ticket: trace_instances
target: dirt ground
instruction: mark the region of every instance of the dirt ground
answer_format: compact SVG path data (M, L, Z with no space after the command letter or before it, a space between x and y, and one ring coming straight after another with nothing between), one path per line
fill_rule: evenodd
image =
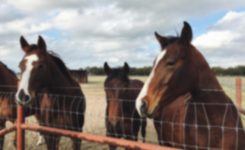
M81 86L84 93L86 97L86 102L87 104L85 120L84 132L87 132L95 134L105 135L105 109L106 105L104 89L103 88L103 84L105 77L101 76L89 76L89 84L82 84ZM26 150L46 150L46 145L44 144L37 146L36 144L38 140L38 136L39 134L35 132L31 132L27 131L25 139L26 139ZM235 81L233 77L219 78L226 93L233 99L235 99ZM147 132L147 136L146 141L149 143L153 143L157 144L157 137L152 122L152 120L148 120ZM102 145L94 143L83 141L81 149L88 150L104 150L108 149L108 145ZM11 134L6 135L6 139L4 145L4 149L11 150L16 149L13 145L14 133L9 133ZM68 150L72 148L72 144L69 138L65 138L63 137L60 142L60 150ZM36 123L35 117L30 117L25 120L30 123ZM132 77L145 81L146 77ZM243 97L245 97L245 91L243 88ZM7 126L12 126L8 121ZM140 135L138 139L141 139Z

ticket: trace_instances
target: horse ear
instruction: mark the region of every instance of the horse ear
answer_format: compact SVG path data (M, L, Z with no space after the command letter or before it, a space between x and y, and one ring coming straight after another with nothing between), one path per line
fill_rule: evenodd
M193 37L192 32L192 31L191 27L188 22L184 21L184 25L181 33L180 40L182 42L185 44L187 44L191 42L192 40L192 35Z
M104 64L104 71L108 76L110 74L111 70L111 69L106 61Z
M20 38L20 43L21 47L24 52L27 52L29 45L25 38L22 36Z
M130 69L130 68L127 62L126 63L125 61L124 66L123 68L125 73L128 74Z
M156 38L160 44L161 48L162 51L166 46L168 43L168 39L162 36L156 32L154 33Z
M38 48L44 51L46 51L46 44L44 40L40 35L38 38L38 43L37 44Z

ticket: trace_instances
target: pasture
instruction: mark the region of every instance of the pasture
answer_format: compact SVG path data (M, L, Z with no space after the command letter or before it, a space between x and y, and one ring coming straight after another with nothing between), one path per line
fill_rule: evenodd
M87 102L87 107L86 111L84 131L95 134L100 134L105 135L105 109L106 105L105 94L103 86L103 83L105 79L105 76L89 76L89 84L82 84L81 86L86 98ZM235 81L235 77L218 77L219 80L224 90L235 103L236 96ZM38 139L38 133L26 131L26 150L30 150L34 149L39 150L44 150L46 145L35 146ZM157 144L156 134L152 122L152 120L148 120L146 140L149 143L153 143ZM92 143L84 141L83 140L82 149L88 149L95 150L108 149L106 145L99 145L95 143ZM8 134L5 140L5 149L13 149L13 145L12 142L14 137L12 132L11 134ZM60 144L62 150L69 149L72 145L70 139L66 138L62 138ZM242 84L243 90L242 94L243 100L245 99L245 77L242 78L243 82ZM145 76L132 76L131 79L139 79L144 81L148 78ZM36 123L36 120L32 117L30 117L25 121L33 123ZM245 102L243 102L243 108L245 108ZM12 124L8 123L6 124L9 126ZM245 124L245 120L243 116L243 120ZM141 137L138 138L141 140Z

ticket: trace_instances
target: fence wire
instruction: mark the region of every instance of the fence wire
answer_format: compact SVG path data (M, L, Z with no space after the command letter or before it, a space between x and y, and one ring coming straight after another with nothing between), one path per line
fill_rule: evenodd
M160 140L164 137L158 137L152 120L147 119L146 138L142 137L140 130L141 128L137 130L137 134L135 136L135 124L141 124L145 120L139 117L136 110L134 109L135 101L131 99L126 99L120 98L116 100L114 99L106 98L105 91L110 90L118 91L123 90L141 90L137 88L89 88L82 88L85 95L86 103L86 112L82 114L78 107L76 108L84 97L80 97L71 95L53 94L49 94L48 98L53 101L50 105L45 103L45 107L41 107L44 94L38 94L31 104L25 107L26 123L29 124L39 124L45 126L65 129L77 131L84 130L82 131L94 134L111 136L121 138L129 138L133 140L146 141L147 143L158 144L158 143L176 146L186 147L196 149L219 149L214 147L203 147L186 143L184 144L180 144L173 139L175 131L171 130L172 139L166 140ZM183 123L175 121L174 114L170 120L155 120L155 124L162 126L168 126L173 129L177 126L181 127L192 128L198 130L206 130L208 135L211 136L213 129L220 129L223 135L225 131L233 131L237 133L241 131L244 132L243 128L238 127L239 118L236 119L237 124L236 128L225 125L228 109L234 105L230 104L210 103L211 104L203 103L188 103L188 107L192 107L194 111L193 116L195 119L195 123ZM0 120L3 121L7 120L6 127L11 127L16 118L15 92L0 92ZM26 149L46 149L44 142L39 133L28 131L26 133ZM204 110L209 107L215 107L216 109L223 108L224 112L222 118L222 124L214 125L210 124L209 119L210 118L209 114ZM104 145L83 141L82 144L81 149L108 149L108 145L104 144ZM14 149L14 142L15 132L8 134L7 133L4 145L4 149ZM60 149L72 149L72 140L63 136L59 144ZM198 116L196 115L201 108L204 113L206 123L198 123ZM111 111L116 113L111 116L107 113L110 103L118 105L117 110ZM74 126L73 122L79 122L84 114L85 117L84 126ZM223 90L209 89L203 89L203 92L224 92ZM123 105L128 104L125 106L132 106L132 111L128 114L128 108ZM108 123L117 127L109 130L110 126ZM72 90L77 88L62 88L65 90ZM43 121L38 121L37 117L42 117ZM159 128L160 132L165 132L163 128ZM243 124L245 122L244 116L242 117ZM55 137L50 136L50 140ZM187 133L183 132L183 136ZM211 138L208 138L209 143ZM175 113L177 110L172 112ZM75 142L80 142L79 140Z

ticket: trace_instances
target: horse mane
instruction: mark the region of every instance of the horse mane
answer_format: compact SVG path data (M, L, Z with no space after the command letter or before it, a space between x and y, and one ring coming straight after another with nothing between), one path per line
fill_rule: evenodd
M70 82L75 83L76 83L72 77L70 73L68 68L67 68L65 64L55 52L51 51L49 51L48 54L52 59L58 67L63 74Z
M12 75L16 76L16 73L5 65L1 60L0 63L5 69L7 69Z

